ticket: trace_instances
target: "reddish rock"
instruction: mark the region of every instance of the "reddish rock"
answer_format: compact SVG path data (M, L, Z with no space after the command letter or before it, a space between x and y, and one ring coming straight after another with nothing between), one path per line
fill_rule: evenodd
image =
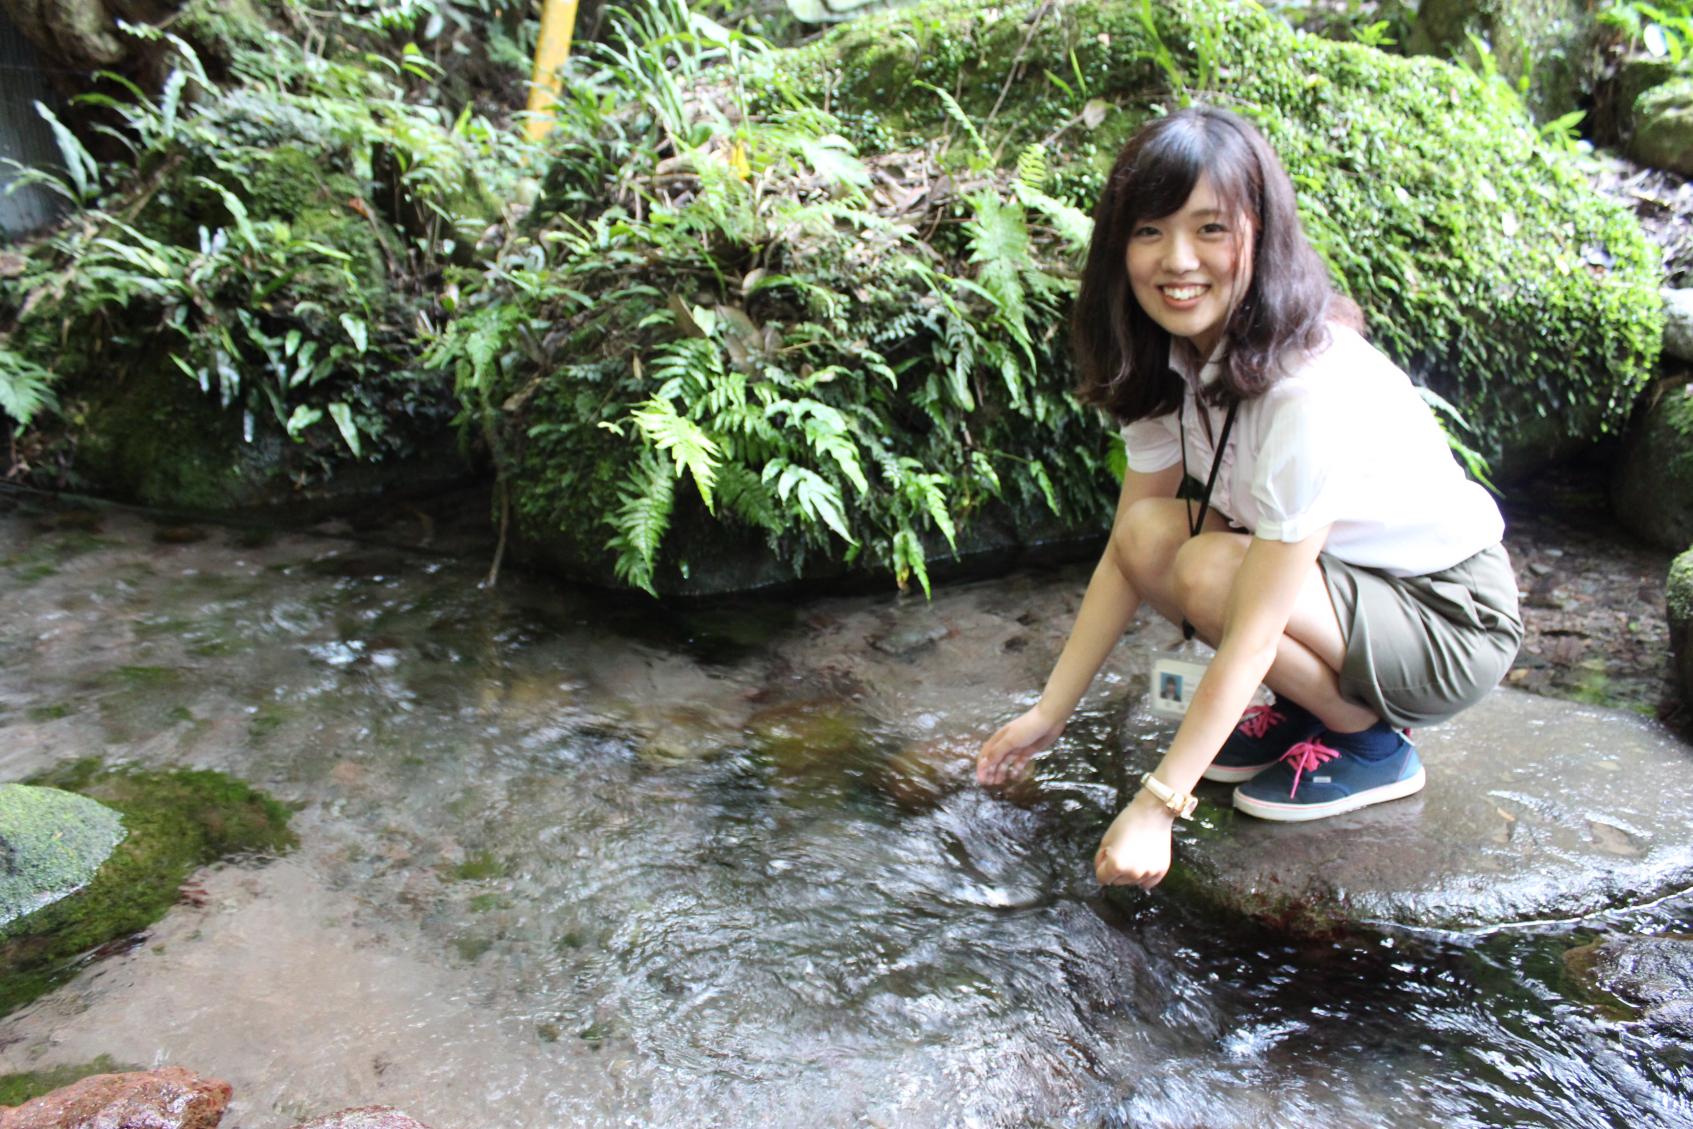
M201 1077L177 1066L152 1071L93 1075L16 1107L0 1108L0 1129L216 1129L233 1094L230 1084L220 1080Z
M368 1106L343 1110L299 1125L294 1129L427 1129L429 1128L399 1110L383 1106Z

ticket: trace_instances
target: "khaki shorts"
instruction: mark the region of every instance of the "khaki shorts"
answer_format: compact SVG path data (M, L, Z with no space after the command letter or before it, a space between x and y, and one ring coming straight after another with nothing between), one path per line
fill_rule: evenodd
M1444 571L1401 578L1343 562L1323 553L1318 560L1345 638L1346 650L1338 682L1342 696L1375 712L1395 727L1408 728L1439 722L1476 703L1498 684L1516 657L1523 635L1515 578L1504 547L1497 544Z

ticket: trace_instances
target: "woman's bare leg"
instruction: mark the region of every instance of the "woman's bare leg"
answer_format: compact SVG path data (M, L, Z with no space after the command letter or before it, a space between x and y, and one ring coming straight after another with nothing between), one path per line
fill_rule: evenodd
M1151 499L1136 503L1114 536L1118 559L1138 593L1168 619L1179 623L1184 616L1207 642L1215 646L1222 633L1224 611L1232 585L1251 540L1248 534L1227 531L1227 523L1215 514L1208 515L1204 531L1197 537L1189 537L1186 504L1179 500ZM1345 638L1319 569L1314 567L1306 580L1265 681L1272 690L1311 710L1331 731L1352 732L1367 728L1380 720L1376 713L1340 697L1337 676L1345 655Z

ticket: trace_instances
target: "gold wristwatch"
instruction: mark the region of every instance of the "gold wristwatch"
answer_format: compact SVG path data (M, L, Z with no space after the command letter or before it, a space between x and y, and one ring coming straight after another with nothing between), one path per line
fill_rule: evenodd
M1191 819L1199 799L1191 793L1179 793L1149 772L1141 776L1141 787L1151 792L1174 817L1186 820Z

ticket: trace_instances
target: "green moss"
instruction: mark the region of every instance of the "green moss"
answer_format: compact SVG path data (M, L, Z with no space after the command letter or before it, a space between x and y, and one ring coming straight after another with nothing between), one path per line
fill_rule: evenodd
M1693 624L1693 548L1675 558L1669 571L1666 586L1666 602L1669 619L1673 627Z
M88 884L127 833L118 813L86 797L65 790L0 783L0 936L10 924L30 914L45 902L55 901Z
M1693 175L1693 76L1682 76L1646 90L1639 96L1634 105L1635 132L1630 144L1630 152L1637 160L1687 175Z
M120 1064L105 1054L87 1063L63 1065L36 1071L0 1075L0 1106L16 1106L93 1075L125 1072L141 1068L135 1066Z
M104 768L97 760L72 763L29 782L78 792L119 812L129 833L85 890L0 929L0 1013L7 1012L56 985L72 973L82 955L109 941L139 931L159 918L175 900L180 885L194 868L225 857L286 852L297 840L288 828L289 812L280 803L244 783L217 772L187 769L158 771Z
M462 959L469 963L474 963L482 957L493 945L493 939L485 937L461 937L454 941L454 949Z
M173 686L180 681L181 672L173 668L144 665L126 665L114 669L107 674L106 680L122 685L147 690L158 689Z
M506 864L488 852L478 852L451 869L449 873L454 880L463 881L479 881L500 878L506 874Z
M1415 29L1405 44L1410 52L1462 59L1475 68L1485 67L1470 37L1474 36L1490 47L1492 65L1514 86L1527 87L1525 98L1541 120L1555 118L1575 108L1591 82L1587 60L1593 51L1593 24L1580 0L1424 0L1418 7Z
M1081 109L1055 85L1031 77L1011 85L989 138L1009 153L1038 142L1073 202L1088 206L1121 140L1158 107L1178 103L1169 74L1154 61L1162 48L1190 83L1211 73L1215 100L1249 116L1263 129L1296 180L1308 232L1350 294L1362 304L1377 342L1402 365L1456 403L1480 433L1482 451L1515 474L1618 425L1655 365L1662 331L1658 256L1627 211L1594 195L1574 160L1545 145L1509 90L1433 58L1409 59L1293 31L1263 10L1222 0L1180 0L1157 7L1157 39L1141 25L1137 5L1081 4L1043 11L1026 50L1027 74L1064 73L1072 49L1091 95L1118 107L1091 136L1078 125L1050 136ZM776 56L801 89L859 111L848 126L865 146L911 145L953 129L938 98L914 80L952 91L974 123L985 123L1040 4L1014 2L993 10L949 0L861 18L812 46Z
M33 707L28 710L26 716L32 721L39 722L63 719L75 712L75 708L65 703L53 704L53 705Z

